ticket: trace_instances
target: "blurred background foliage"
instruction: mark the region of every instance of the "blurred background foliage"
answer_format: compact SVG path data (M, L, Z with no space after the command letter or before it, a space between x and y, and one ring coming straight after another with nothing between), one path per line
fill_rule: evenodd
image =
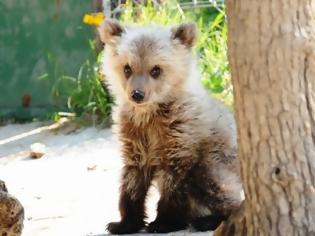
M67 3L60 0L48 1L34 0L28 1L9 0L0 2L0 108L0 119L16 117L18 120L29 119L32 117L43 116L43 118L49 118L54 111L67 109L65 101L56 100L52 93L52 89L57 80L64 76L76 76L80 67L86 60L94 57L92 50L88 48L88 44L93 36L91 28L87 25L82 24L81 16L90 8L90 3L87 1L68 0Z
M83 14L93 11L89 1L79 1L71 0L65 1L57 0L49 2L34 0L28 2L13 0L9 0L5 3L0 3L0 12L16 12L12 14L0 14L0 46L0 120L11 118L19 120L28 119L59 119L60 111L74 113L77 118L87 124L102 125L108 125L113 100L102 81L104 79L99 72L99 61L100 55L99 42L93 26L83 24L82 20ZM199 8L189 7L182 7L181 3L192 1L172 1L167 1L139 3L132 1L126 1L122 6L122 10L118 15L119 20L127 24L155 24L170 25L185 22L195 22L200 32L197 44L195 48L197 53L202 74L202 81L204 85L212 94L231 106L233 102L232 95L232 89L227 61L227 50L226 46L227 32L224 4L217 4L215 0L211 6Z

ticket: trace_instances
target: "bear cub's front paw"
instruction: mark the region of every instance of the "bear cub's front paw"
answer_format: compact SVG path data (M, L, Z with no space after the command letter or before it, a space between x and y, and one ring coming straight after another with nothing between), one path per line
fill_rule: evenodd
M145 226L145 224L143 221L135 222L119 221L121 222L112 222L107 225L107 230L112 234L126 234L135 233Z
M170 223L156 220L152 222L147 226L147 232L152 233L165 233L182 230L187 228L187 224L182 222L178 222L174 223L175 222Z

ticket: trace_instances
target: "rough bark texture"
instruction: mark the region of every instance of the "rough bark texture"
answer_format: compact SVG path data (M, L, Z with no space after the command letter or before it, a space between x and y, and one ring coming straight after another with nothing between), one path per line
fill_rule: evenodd
M236 118L238 125L239 148L238 152L241 162L241 173L246 198L242 208L215 232L219 235L315 235L315 46L314 1L299 0L282 0L278 1L266 0L228 0L227 5L229 40L228 38L229 58L234 89Z

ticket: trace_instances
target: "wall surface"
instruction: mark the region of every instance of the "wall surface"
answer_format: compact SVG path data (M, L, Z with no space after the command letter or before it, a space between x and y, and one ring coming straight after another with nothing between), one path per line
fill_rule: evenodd
M82 18L84 14L91 11L91 1L61 0L48 1L36 0L8 0L0 2L0 118L5 116L28 117L35 113L44 113L44 111L58 109L65 107L66 98L56 99L52 95L53 87L59 79L65 76L76 77L81 66L91 53L89 41L93 36L92 27L82 23Z

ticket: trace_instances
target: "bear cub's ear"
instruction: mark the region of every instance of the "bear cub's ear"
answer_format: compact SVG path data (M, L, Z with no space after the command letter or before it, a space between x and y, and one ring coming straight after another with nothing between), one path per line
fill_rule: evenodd
M122 25L116 20L112 19L107 19L103 20L98 28L98 31L100 35L101 41L106 44L111 45L113 46L118 40L121 35L124 31L124 29Z
M178 26L174 27L171 29L172 35L172 39L178 39L181 43L189 48L191 48L194 44L196 40L197 34L197 32L196 25L192 23L186 23Z

